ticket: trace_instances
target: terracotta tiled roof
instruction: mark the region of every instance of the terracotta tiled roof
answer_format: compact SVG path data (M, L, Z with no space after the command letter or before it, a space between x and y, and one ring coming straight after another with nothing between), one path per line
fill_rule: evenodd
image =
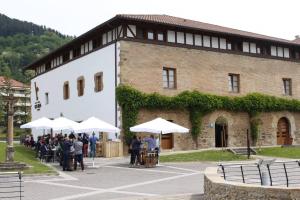
M29 88L29 86L23 83L13 79L9 79L10 82L12 87L21 88ZM3 86L7 85L6 81L7 81L4 76L0 76L0 87Z
M297 35L295 40L292 41L295 43L300 44L300 37L298 36Z
M157 23L169 25L174 25L180 27L184 27L198 29L221 33L237 35L247 37L259 39L268 40L279 42L288 43L295 43L292 41L278 38L254 33L231 28L200 22L182 18L170 16L168 15L134 15L120 14L119 17L129 19L143 21Z

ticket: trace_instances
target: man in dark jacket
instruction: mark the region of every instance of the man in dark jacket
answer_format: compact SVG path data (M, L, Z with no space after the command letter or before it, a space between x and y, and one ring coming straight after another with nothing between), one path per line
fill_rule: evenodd
M70 171L69 161L70 153L70 149L72 145L72 144L68 137L65 137L65 139L63 145L63 171L68 170L66 171Z
M140 163L140 151L141 141L137 139L136 135L134 135L131 143L131 158L130 163L132 167L135 163L135 162L137 158L137 163Z
M88 150L89 136L85 133L84 133L82 138L83 146L83 157L88 157Z

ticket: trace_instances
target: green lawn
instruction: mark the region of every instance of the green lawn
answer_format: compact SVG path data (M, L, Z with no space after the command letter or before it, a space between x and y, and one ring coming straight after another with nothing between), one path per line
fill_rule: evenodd
M289 158L296 159L300 159L300 147L274 147L270 148L263 148L259 151L258 149L257 151L258 155L268 156L275 157Z
M167 155L160 156L160 162L184 162L203 161L230 161L245 160L247 159L246 156L234 155L233 153L226 151L220 151L208 150L210 151L205 151L188 153L184 153Z
M50 174L54 174L56 173L54 170L43 164L37 159L35 157L35 152L29 148L27 148L24 146L15 144L15 153L14 155L15 161L23 162L31 166L29 169L24 170L24 173L27 174L46 174L44 173ZM6 161L5 160L5 155L6 143L2 142L0 142L0 162Z

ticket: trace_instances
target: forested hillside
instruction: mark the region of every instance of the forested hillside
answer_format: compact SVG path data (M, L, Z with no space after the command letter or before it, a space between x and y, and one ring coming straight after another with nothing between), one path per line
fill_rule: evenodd
M73 37L66 36L58 32L48 28L31 23L9 18L7 16L0 14L0 75L5 75L20 81L24 82L28 82L33 73L27 72L23 74L22 68L35 60L40 57L48 53L54 49L58 47L71 40Z

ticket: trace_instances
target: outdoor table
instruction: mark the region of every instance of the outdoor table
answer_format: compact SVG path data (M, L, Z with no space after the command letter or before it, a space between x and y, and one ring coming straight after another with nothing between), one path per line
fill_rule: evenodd
M155 167L157 162L158 157L157 156L157 152L155 151L147 151L147 149L142 149L140 155L140 159L141 165L143 165L148 168L153 167Z

